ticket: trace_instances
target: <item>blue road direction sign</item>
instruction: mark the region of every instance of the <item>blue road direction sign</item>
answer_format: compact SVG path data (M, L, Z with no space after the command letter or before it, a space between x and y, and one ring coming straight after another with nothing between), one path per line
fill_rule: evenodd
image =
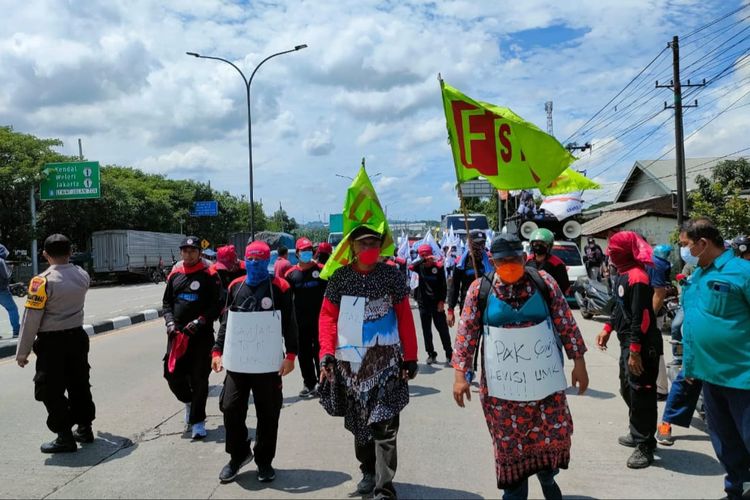
M43 171L45 177L40 186L40 198L45 201L54 200L63 200L100 198L100 168L98 162L68 162L64 163L47 163Z
M211 201L202 201L194 202L193 206L193 210L191 216L197 217L216 216L218 215L218 201L213 200Z

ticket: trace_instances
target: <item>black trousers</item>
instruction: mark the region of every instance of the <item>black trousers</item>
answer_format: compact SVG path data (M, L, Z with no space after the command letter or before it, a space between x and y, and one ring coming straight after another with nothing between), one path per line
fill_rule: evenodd
M320 376L319 363L319 346L317 318L298 318L298 341L299 343L297 357L299 361L300 370L303 378L303 382L306 387L311 389L315 388Z
M629 409L629 424L630 432L635 442L639 445L643 445L652 450L656 447L655 433L657 429L657 397L656 380L658 375L660 354L653 348L642 347L641 357L644 369L642 374L637 377L630 372L627 364L630 352L628 346L622 346L620 361L620 392Z
M169 373L167 366L168 352L164 360L164 376L168 383L170 389L177 399L182 402L191 404L191 412L189 420L189 424L204 422L206 418L206 405L209 389L209 377L211 370L211 351L214 341L214 335L209 332L201 332L189 338L188 347L182 357L177 360L173 373Z
M438 312L437 303L427 302L419 303L419 311L422 328L423 337L428 356L432 356L437 354L434 348L431 325L432 326L433 321L439 334L443 349L449 361L452 354L452 344L445 314L444 312Z
M363 445L358 445L355 440L355 455L360 464L360 470L364 473L370 473L375 475L375 489L373 493L375 498L396 498L396 493L393 483L397 467L397 437L400 421L398 415L391 419L375 423L370 425L374 439Z
M281 376L274 372L261 374L247 374L227 371L220 399L220 409L223 413L226 436L225 450L233 460L243 460L249 452L248 430L246 424L249 396L252 391L257 417L256 441L253 451L257 465L271 465L275 456L278 432L278 425L283 398Z
M90 366L88 362L89 337L81 327L73 329L54 332L39 332L34 343L33 350L37 357L36 364L36 372L34 377L35 399L44 403L48 413L47 426L53 432L58 433L70 431L73 425L90 425L95 418L95 406L92 399L89 380Z

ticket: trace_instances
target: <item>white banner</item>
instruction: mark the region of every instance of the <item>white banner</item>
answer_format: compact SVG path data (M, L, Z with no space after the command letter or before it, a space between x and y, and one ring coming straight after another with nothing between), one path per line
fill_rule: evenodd
M225 341L222 362L224 367L230 371L242 373L263 373L276 372L280 369L283 358L283 341L281 327L281 311L245 312L230 311L228 313Z
M580 194L565 194L561 195L551 196L546 197L540 207L542 209L552 214L560 221L582 212L582 200Z
M363 335L364 317L366 297L342 296L341 300L338 320L337 325L338 336L336 352L336 358L345 361L361 363L367 351L367 347L363 346Z
M547 320L535 326L523 328L505 328L489 327L484 346L484 367L489 395L498 398L515 401L538 401L555 392L563 390L567 387L560 347L558 347L557 335Z

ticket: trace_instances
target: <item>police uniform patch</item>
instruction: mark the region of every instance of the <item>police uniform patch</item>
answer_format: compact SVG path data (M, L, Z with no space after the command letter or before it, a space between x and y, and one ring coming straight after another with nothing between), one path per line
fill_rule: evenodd
M269 297L264 297L261 301L261 307L264 309L270 309L272 306L272 299Z
M41 276L36 276L30 281L28 294L25 307L31 309L36 309L40 310L44 308L48 299L46 289L47 279Z
M313 271L312 276L312 277L316 279L319 278L320 274L320 272L316 270L317 271Z
M192 281L190 285L190 289L196 291L194 290L198 290L200 287L200 282L198 281Z

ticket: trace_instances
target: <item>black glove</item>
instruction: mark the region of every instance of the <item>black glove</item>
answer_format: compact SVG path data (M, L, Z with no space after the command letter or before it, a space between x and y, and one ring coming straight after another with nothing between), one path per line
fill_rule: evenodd
M404 361L402 364L402 370L406 370L408 373L408 377L410 381L415 378L418 372L418 365L417 361Z
M324 356L320 362L320 366L325 369L327 370L331 369L335 366L336 360L334 356L330 354L329 354L324 355Z
M174 334L176 330L176 329L175 325L173 321L170 321L170 322L166 324L167 334L170 336Z
M183 333L191 336L197 333L202 325L200 318L194 320L190 322L182 329Z

